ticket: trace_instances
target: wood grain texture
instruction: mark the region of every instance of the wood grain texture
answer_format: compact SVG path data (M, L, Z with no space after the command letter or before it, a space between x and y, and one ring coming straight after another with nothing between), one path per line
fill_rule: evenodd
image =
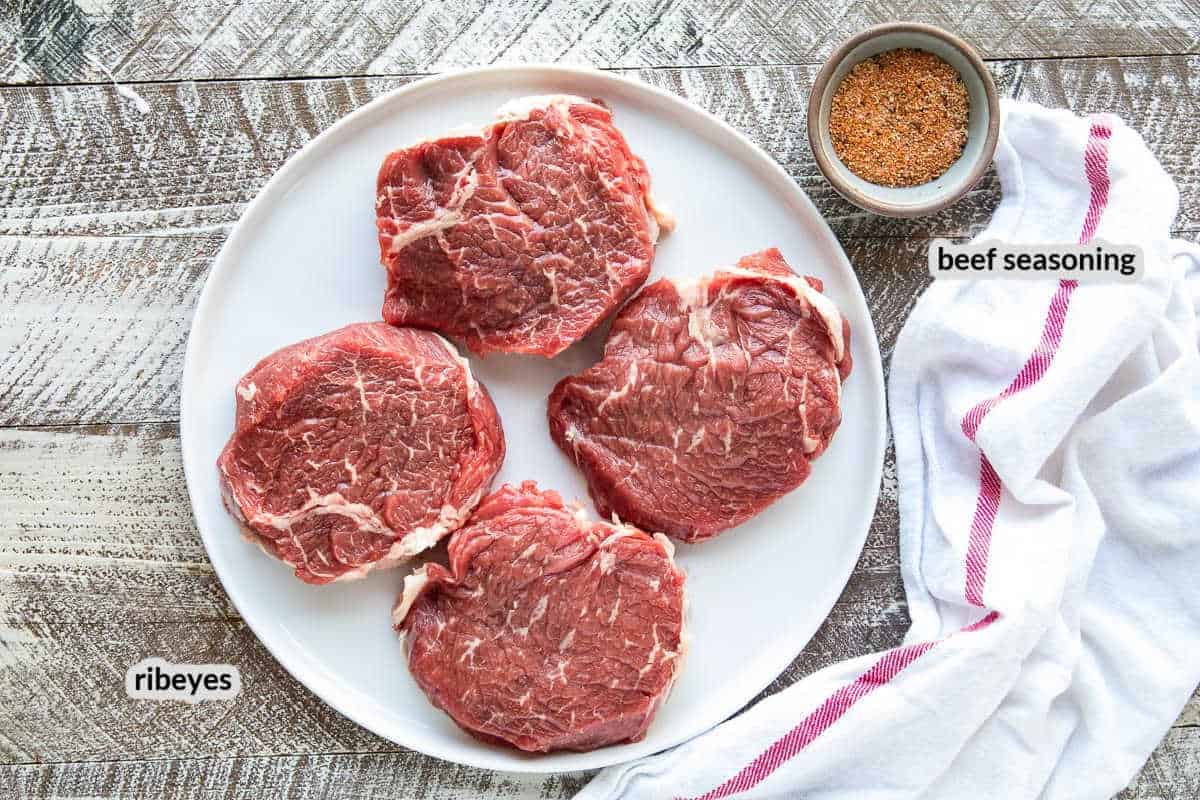
M181 237L108 237L0 238L0 424L103 421L152 421L177 419L182 363L191 314L209 267L224 238L213 236Z
M5 762L108 760L151 758L400 750L385 743L320 702L293 680L240 621L182 621L166 624L127 622L118 617L115 621L70 623L28 623L0 628L0 693L23 702L0 705L0 758ZM242 670L243 690L236 699L222 703L134 702L125 696L124 677L128 667L151 655L177 663L229 663Z
M1188 0L1169 0L1149 6L1134 0L1106 0L1027 3L1020 0L886 4L806 0L630 0L598 3L587 0L535 0L501 3L455 0L341 3L334 0L262 0L181 5L160 0L134 4L77 0L23 0L0 18L0 80L11 83L107 81L104 66L123 81L418 73L486 63L552 61L622 67L820 63L838 43L864 27L895 18L927 22L955 30L992 58L1194 53L1200 36L1200 14Z
M137 800L169 797L181 800L211 800L222 797L270 800L474 800L481 797L563 800L574 795L589 777L585 772L542 776L499 773L470 769L406 753L372 753L298 756L144 760L37 765L0 766L0 790L6 797L51 800ZM1142 770L1117 800L1192 800L1200 795L1200 728L1177 728L1169 732Z
M16 799L67 800L216 800L223 797L256 800L477 800L485 798L500 800L565 800L575 795L588 779L588 773L568 773L545 775L506 773L478 770L406 753L339 754L300 756L143 760L114 763L92 762L43 766L0 766L0 794Z
M588 779L587 772L539 776L489 772L462 767L406 753L371 753L296 756L145 760L37 765L0 766L0 790L7 797L52 800L136 800L169 797L181 800L208 800L219 797L251 797L257 800L443 800L475 800L480 797L564 800L574 795ZM1117 800L1192 800L1200 795L1200 728L1177 728L1169 732L1142 770Z
M146 85L138 88L153 110L144 116L109 86L61 87L11 87L0 89L0 203L0 235L45 236L223 234L266 181L290 155L338 119L373 98L410 81L403 78L352 79ZM917 221L884 220L862 212L840 199L818 173L809 148L805 123L806 98L816 70L815 66L718 69L664 69L625 72L685 97L741 130L779 162L809 194L840 237L968 235L986 221L999 197L995 175L988 175L968 197L945 212ZM1002 91L1011 96L1071 108L1081 113L1108 109L1133 123L1180 186L1182 211L1176 226L1182 231L1200 230L1200 176L1192 166L1200 160L1200 138L1191 122L1200 112L1200 57L1000 62L991 65Z
M61 798L378 798L571 797L588 775L520 776L457 767L398 748L343 719L288 676L239 619L212 571L191 520L178 453L178 387L188 323L208 266L246 204L284 160L342 115L419 74L466 64L555 60L615 68L689 98L745 132L783 165L829 219L860 273L887 361L898 329L925 283L923 261L927 236L969 236L986 221L999 196L994 174L951 210L921 221L884 221L859 212L832 193L812 165L803 112L817 63L844 37L868 24L897 17L923 19L961 32L983 49L1005 94L1085 111L1113 111L1134 124L1181 187L1182 210L1176 229L1191 236L1200 229L1200 137L1192 130L1200 105L1200 12L1190 0L1148 5L1127 0L906 4L877 8L858 3L773 0L488 3L458 0L344 3L276 0L182 4L104 0L22 0L0 8L0 84L62 83L0 87L0 698L0 797ZM894 463L889 451L879 509L855 573L821 630L770 692L837 660L895 645L909 624L897 562ZM150 654L178 661L228 661L242 668L245 692L229 704L131 703L121 686L125 668ZM1200 700L1196 695L1122 798L1196 798L1200 790ZM102 64L145 96L153 110L142 116L106 82ZM278 78L321 75L330 79L180 83L195 78ZM1053 60L1046 56L1150 55L1154 57Z
M183 475L177 424L137 425L3 430L0 434L0 625L19 626L35 623L174 622L229 618L237 616L213 571L193 523Z
M1117 800L1192 800L1200 796L1200 728L1192 726L1172 728L1156 748L1144 767L1124 791L1117 796Z

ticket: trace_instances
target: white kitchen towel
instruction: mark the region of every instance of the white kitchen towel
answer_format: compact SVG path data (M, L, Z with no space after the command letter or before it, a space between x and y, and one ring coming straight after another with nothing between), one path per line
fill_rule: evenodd
M602 771L577 797L597 798L1105 798L1120 790L1140 768L1200 681L1200 364L1197 312L1200 284L1200 250L1168 234L1177 208L1177 190L1137 133L1109 115L1082 119L1065 111L1009 102L996 162L1004 197L981 240L1034 243L1106 241L1141 245L1146 255L1147 278L1136 285L1007 280L937 282L921 297L899 337L891 363L889 406L897 456L902 569L912 625L902 647L827 667L675 750Z

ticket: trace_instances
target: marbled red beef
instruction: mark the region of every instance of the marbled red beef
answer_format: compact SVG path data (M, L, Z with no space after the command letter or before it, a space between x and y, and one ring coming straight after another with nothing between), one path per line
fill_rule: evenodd
M583 373L563 379L549 397L548 414L552 439L583 471L599 513L688 541L700 541L746 521L809 477L812 461L825 450L840 422L841 381L850 373L849 327L815 278L799 278L774 248L741 259L736 267L720 270L697 284L681 288L665 278L647 287L619 313L610 330L602 360Z
M378 174L376 210L381 259L389 275L382 316L388 323L434 329L461 340L474 352L505 351L553 356L592 330L642 284L649 273L660 228L670 224L669 217L656 209L650 194L650 179L642 160L632 153L604 104L571 96L528 97L508 104L480 131L427 140L388 154Z
M641 739L676 677L684 649L684 576L672 561L673 547L663 535L651 536L630 526L588 520L582 511L565 507L556 492L540 492L531 481L516 487L506 485L483 501L468 524L450 538L450 569L430 562L408 578L392 618L404 637L411 673L430 700L475 737L528 751L583 750Z
M496 410L485 388L474 380L466 361L438 334L380 323L360 323L286 347L263 359L237 385L236 429L217 462L226 506L249 538L295 569L296 576L312 584L359 577L375 567L392 566L425 549L461 525L490 485L504 458L504 438Z

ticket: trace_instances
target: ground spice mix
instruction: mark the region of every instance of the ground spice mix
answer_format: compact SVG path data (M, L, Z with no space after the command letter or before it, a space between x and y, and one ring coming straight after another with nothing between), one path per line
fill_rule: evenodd
M961 154L966 142L969 104L966 87L959 73L945 61L930 52L904 48L881 53L856 64L843 79L832 99L829 121L832 144L837 155L851 171L868 182L891 187L914 186L932 181L947 171Z

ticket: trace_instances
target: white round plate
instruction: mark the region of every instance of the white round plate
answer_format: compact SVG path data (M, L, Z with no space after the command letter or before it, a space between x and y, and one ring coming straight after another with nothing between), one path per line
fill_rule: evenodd
M772 159L729 126L672 94L616 76L584 69L534 66L477 69L422 80L369 103L332 126L290 159L251 203L215 261L195 314L186 356L181 413L183 458L194 515L215 570L246 623L294 677L347 717L396 743L451 761L492 769L538 772L595 768L647 755L689 739L737 712L791 663L827 615L853 570L875 509L885 442L884 388L878 345L863 294L842 249L807 197ZM551 92L603 98L632 149L647 162L656 196L676 213L680 224L658 247L652 277L690 278L774 245L798 271L819 277L852 326L854 370L844 386L842 426L807 483L740 528L704 544L678 547L678 561L688 574L690 648L673 691L642 741L588 752L533 756L475 741L427 701L409 675L401 645L389 626L389 612L407 569L380 571L361 581L309 587L244 539L221 505L215 461L234 424L234 383L261 358L284 345L358 321L379 319L385 283L373 221L376 169L388 151L467 123L482 125L508 99ZM531 479L570 498L588 499L583 478L551 442L545 419L545 399L558 379L596 361L603 340L596 334L551 361L532 356L471 357L472 368L493 394L506 433L509 452L496 484Z

